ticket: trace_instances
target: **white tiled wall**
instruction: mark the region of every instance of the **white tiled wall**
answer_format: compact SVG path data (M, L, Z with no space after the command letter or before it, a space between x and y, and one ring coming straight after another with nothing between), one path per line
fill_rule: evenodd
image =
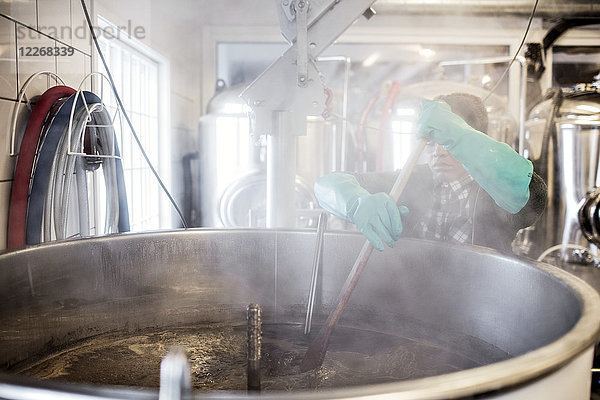
M5 1L0 3L0 13L11 18L19 23L32 28L37 29L37 0L24 0L22 1Z
M15 158L10 156L11 116L15 106L19 89L30 76L40 71L50 71L58 74L64 81L66 85L77 88L83 77L91 71L91 44L89 34L83 30L84 15L81 8L80 0L20 0L0 2L0 250L6 249L7 221L10 194ZM74 56L20 56L19 47L74 47ZM30 99L41 94L53 83L45 77L40 77L28 87L27 95ZM91 0L87 0L88 8L91 13ZM25 108L21 106L21 112L26 112Z

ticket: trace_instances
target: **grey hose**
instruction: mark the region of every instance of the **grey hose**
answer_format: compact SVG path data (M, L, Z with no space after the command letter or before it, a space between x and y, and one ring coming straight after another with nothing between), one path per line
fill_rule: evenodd
M105 234L119 232L118 226L119 216L119 197L117 181L117 176L116 159L112 157L104 159L103 166L104 177L107 191L106 196L107 206L105 222ZM115 155L114 144L115 136L111 118L106 109L103 109L97 113L94 113L93 118L96 125L104 125L107 127L99 128L94 128L98 136L98 148L101 155Z
M54 178L51 180L45 207L44 220L44 241L51 240L52 225L54 228L54 232L57 239L65 239L67 230L70 189L72 177L74 170L74 157L67 155L70 147L67 142L68 134L68 124L61 136L52 166L51 175ZM75 144L75 149L77 152L77 140L80 140L83 131L87 122L87 111L84 107L75 112L73 119L73 131L71 135L71 147Z
M82 237L90 236L89 211L89 206L87 184L87 176L84 159L80 157L76 157L75 166L77 189L79 220L79 232Z
M82 152L82 143L88 122L88 111L83 108L75 113L73 120L73 129L70 146L67 146L67 131L63 133L53 167L54 182L52 190L48 200L54 203L45 209L53 211L53 218L47 213L49 219L54 221L55 236L59 239L66 239L69 207L71 200L71 190L74 173L76 178L77 188L77 202L79 210L79 232L81 236L90 236L87 178L85 168L86 163L83 156L68 155L68 151ZM106 194L106 203L104 227L103 233L106 234L118 232L119 205L115 159L106 157L103 161L103 171ZM97 140L102 155L110 155L112 146L108 145L114 140L114 132L111 119L106 110L102 109L93 113L91 118L95 125L107 125L101 128L93 127L88 128L88 132L92 137L93 141ZM51 224L45 222L45 235L50 235Z
M76 172L76 165L83 165L82 157L68 154L71 149L74 152L81 152L81 144L88 120L87 110L84 107L78 115L76 126L71 135L71 143L67 147L63 148L61 154L66 160L66 167L64 170L62 191L59 193L61 200L58 206L62 210L61 219L58 221L62 238L66 237L67 229L69 206L71 199L71 190L73 179L73 174L80 177L77 181L77 185L78 205L84 202L87 204L87 199L84 200L80 198L85 192L87 194L87 183L84 179L81 183L86 186L85 190L78 185L81 179L81 174L86 175L84 171ZM88 226L88 230L87 234L89 235L89 212L86 205L85 209L79 209L79 234L84 237L85 233L81 229L83 224ZM65 146L67 141L67 135L65 135ZM88 221L86 224L84 220Z

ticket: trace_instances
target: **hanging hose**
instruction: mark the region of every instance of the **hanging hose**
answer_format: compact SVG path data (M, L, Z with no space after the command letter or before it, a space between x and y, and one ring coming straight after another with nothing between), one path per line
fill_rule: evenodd
M53 179L50 183L44 209L44 231L43 235L44 241L50 240L53 226L56 239L61 240L66 238L67 234L67 226L71 189L72 176L75 171L75 157L68 154L70 149L78 150L77 144L80 140L88 119L88 111L86 107L82 107L75 112L73 118L73 128L69 135L69 126L67 125L61 135L60 139L52 166L52 170L50 175ZM87 218L89 221L89 216L83 215L80 209L80 220ZM84 234L80 229L80 234Z
M88 117L88 107L101 104L100 99L95 94L83 91L80 95L73 95L63 103L50 123L39 153L31 187L31 193L27 210L26 244L39 244L43 240L51 240L51 225L55 225L55 234L60 238L66 237L66 223L68 216L71 183L75 165L75 156L67 155L70 145L74 143L80 144ZM107 185L107 220L104 225L111 232L129 231L128 210L121 160L110 156L105 163L104 172ZM119 155L111 119L107 111L94 113L99 118L94 122L110 127L100 130L99 140L107 154L112 154ZM68 143L69 122L74 103L74 116L75 128L71 135L72 142ZM86 218L83 212L80 218ZM80 191L80 197L85 195Z
M77 185L77 196L79 208L79 236L89 236L90 232L89 223L89 206L87 200L87 189L86 164L90 157L77 154L69 154L69 152L81 153L85 135L85 150L94 154L110 156L96 159L92 158L94 163L102 160L106 202L104 228L103 233L106 234L129 231L128 208L120 156L111 118L104 106L97 104L88 109L83 107L74 113L72 129L69 135L65 130L61 139L53 167L54 171L54 187L48 192L54 194L47 197L52 200L46 203L46 210L54 210L51 219L54 223L56 239L66 239L69 206L71 198L72 177L75 172ZM50 223L45 222L45 239L50 237ZM47 211L45 215L52 215ZM66 140L71 137L70 143Z
M104 109L93 115L93 120L96 125L105 126L107 127L95 128L99 132L98 137L97 147L99 151L97 154L106 155L115 155L115 157L108 158L109 164L111 169L110 176L115 178L113 187L116 191L116 196L117 202L115 203L117 212L115 224L111 232L127 232L130 230L127 197L122 162L115 132L113 127L111 118L107 110ZM108 172L105 171L105 179L106 181Z
M87 237L91 235L90 225L89 206L87 184L87 177L84 159L81 157L76 157L75 168L78 206L79 218L78 217L79 225L79 233L81 237Z
M61 136L67 127L69 122L71 109L75 100L75 94L66 101L62 105L52 121L41 147L35 169L27 211L26 238L26 244L37 244L41 243L42 226L45 202L49 192L48 193L53 162ZM99 103L100 99L92 93L88 92L83 92L83 96L77 96L76 110L85 106L82 97L85 97L86 104L92 104Z
M25 246L26 242L26 224L30 181L33 171L35 155L40 141L45 122L52 107L60 99L72 95L76 90L65 86L56 86L49 89L37 100L27 124L22 140L15 168L11 193L8 221L7 248L12 249Z

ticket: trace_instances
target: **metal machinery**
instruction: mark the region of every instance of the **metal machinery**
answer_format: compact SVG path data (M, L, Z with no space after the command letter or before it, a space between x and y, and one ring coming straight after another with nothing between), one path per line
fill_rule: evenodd
M367 15L373 0L329 1L282 0L276 2L282 35L292 46L260 76L241 92L241 97L247 104L240 103L240 88L230 88L219 93L211 100L206 115L200 120L201 150L201 184L203 192L200 196L202 226L245 227L302 227L315 226L318 212L314 210L317 206L311 186L318 177L333 170L343 169L347 134L346 127L347 86L350 66L346 57L316 57L327 47L361 14ZM324 86L316 62L342 62L345 66L345 81L341 121L334 122L323 119L332 97ZM247 125L248 113L251 109L251 126Z
M536 167L547 182L549 191L549 202L547 210L538 224L523 234L530 235L530 244L538 246L529 253L536 256L555 245L561 250L561 260L565 262L592 263L597 252L597 247L600 243L600 220L598 214L598 193L597 188L600 184L599 166L600 146L600 98L598 83L580 85L570 90L555 89L549 92L547 99L535 106L530 113L526 126L527 149Z
M600 219L598 215L598 187L600 183L599 159L600 155L600 75L596 75L593 82L583 83L561 88L552 88L535 104L539 90L534 86L530 100L534 101L525 124L525 134L522 145L526 156L533 161L535 169L548 185L548 204L545 212L535 225L520 232L514 244L514 252L542 259L551 255L550 262L567 265L581 264L585 265L598 264L598 246L600 242ZM563 33L571 28L600 22L597 18L562 19L549 30L541 43L532 45L528 50L529 79L533 82L538 82L545 68L544 63L546 52Z
M247 107L239 97L240 87L233 87L221 91L212 99L207 108L207 114L201 118L199 126L200 142L200 200L202 220L202 226L235 228L236 227L266 227L267 146L265 136L250 134ZM339 168L340 160L342 133L341 124L317 117L307 119L306 126L306 135L297 137L295 192L295 227L299 228L316 226L317 204L312 188L314 181L320 176Z
M346 64L341 111L342 115L334 114L331 119L320 116L308 117L306 121L306 134L296 138L296 170L295 227L315 227L318 208L312 190L315 180L329 172L349 169L358 171L391 170L401 168L415 146L414 130L421 97L431 98L454 92L469 92L485 98L488 93L485 89L464 83L442 80L425 81L395 90L396 82L390 82L385 85L363 112L363 117L357 127L350 128L347 122L348 84L350 60L343 57L319 57L316 62L336 62ZM207 114L201 118L199 126L201 155L200 172L202 226L217 227L266 227L266 209L267 141L264 135L251 135L248 120L248 108L239 97L240 87L221 89L211 100L207 108ZM508 113L506 99L492 94L486 101L489 117L489 135L499 140L518 145L517 137L521 134L518 123ZM501 58L445 62L450 65L480 63L507 62ZM384 109L390 110L386 117Z
M0 399L164 399L199 398L330 399L350 398L439 399L590 399L590 362L600 327L600 298L595 290L570 274L550 265L511 258L486 249L407 239L394 248L371 256L370 273L362 276L340 321L338 341L333 337L329 357L336 361L313 374L298 374L289 354L296 347L301 358L307 294L311 283L311 265L316 233L309 230L189 230L75 240L34 247L0 255L0 364ZM245 333L248 304L258 303L262 309L263 342L270 326L294 331L293 346L271 363L278 377L291 385L285 389L248 393L244 387L226 391L201 391L199 382L224 381L236 376L236 368L245 370L245 346L228 347L228 338L237 331ZM324 322L364 239L357 233L325 233L313 320L313 332ZM171 347L160 342L152 346L148 337L169 338L185 327L196 345L169 354L160 364L160 359ZM207 344L196 339L204 329L218 329L214 341ZM355 369L350 381L338 381L345 362ZM318 390L293 386L304 379L326 385ZM381 370L387 382L369 380L369 373ZM265 367L261 381L273 380L271 369ZM34 373L36 366L51 362L51 369ZM405 372L390 380L389 376L394 367ZM186 397L190 390L190 369L195 382L192 396ZM98 343L105 343L102 352L93 350ZM380 351L382 359L371 358Z
M406 239L394 249L372 255L369 267L373 273L363 275L338 326L363 335L354 341L350 354L359 354L368 371L375 365L385 376L391 368L405 367L409 373L391 380L339 385L318 390L308 387L249 393L243 390L192 392L190 374L199 379L225 373L236 365L219 364L214 370L205 368L207 360L220 359L228 349L214 345L214 352L188 358L182 350L170 351L154 368L161 384L135 386L141 364L151 352L163 354L166 348L151 349L144 343L127 343L129 336L165 336L184 327L195 337L201 328L225 328L232 332L252 324L253 335L266 326L301 327L309 288L314 288L314 327L322 324L331 307L364 238L360 234L327 232L321 240L323 263L316 283L311 281L311 251L315 246L315 233L309 230L274 229L264 230L188 230L136 234L68 241L30 248L0 255L0 363L0 399L136 399L229 398L302 399L306 398L483 399L588 399L593 351L600 331L600 298L594 289L570 274L549 265L508 257L488 249ZM221 167L261 174L266 159L266 174L259 179L267 188L265 227L296 226L297 158L299 143L296 136L311 130L306 116L322 112L325 101L311 58L335 38L339 24L350 24L371 2L359 0L310 2L280 0L280 15L286 37L295 43L291 49L242 94L255 113L254 131L266 133L268 143L254 146L251 136L240 142L235 165L224 160ZM133 361L130 369L99 353L91 357L68 358L71 352L92 347L98 340L107 342L109 350L124 342L119 360ZM62 377L68 382L26 376L33 366L67 357L62 370L50 369L50 375ZM90 380L75 384L67 378L72 362L88 363ZM224 212L235 223L260 224L261 217L252 210L249 215ZM440 365L460 365L474 360L477 365L440 372ZM323 382L336 375L334 367L312 377ZM431 349L424 354L403 350L406 343ZM127 386L113 387L115 378L134 376ZM243 186L237 191L234 178L221 190L244 193ZM488 356L473 350L482 343L494 351ZM257 351L241 347L252 361L260 360ZM283 376L295 366L281 358ZM229 114L214 101L215 116ZM389 338L403 343L389 353ZM381 352L384 358L373 365L372 352ZM356 367L343 346L339 352ZM371 346L363 347L367 337L373 337ZM253 375L253 384L258 385L261 377ZM297 346L304 338L300 335L292 345ZM227 337L218 334L217 345ZM446 356L448 348L459 354Z
M241 96L252 109L254 118L252 130L255 134L267 134L267 166L266 227L295 227L295 189L297 136L306 135L307 116L319 116L326 108L327 96L315 63L316 57L332 43L338 36L370 7L374 0L347 0L343 2L328 0L315 1L297 0L281 0L276 2L282 34L292 46L277 60L243 91Z

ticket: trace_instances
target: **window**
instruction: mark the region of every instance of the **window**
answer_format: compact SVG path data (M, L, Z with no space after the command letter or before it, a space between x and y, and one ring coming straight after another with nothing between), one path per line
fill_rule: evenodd
M168 77L168 65L165 59L146 46L123 33L114 38L104 34L99 37L99 43L112 75L119 95L148 157L168 188L169 164L170 148L168 130ZM124 118L121 123L115 120L115 128L120 148L127 191L131 231L144 231L171 227L170 214L170 205L160 186L143 156ZM96 80L95 92L100 95L112 115L116 113L117 102L106 79ZM99 16L99 26L102 30L110 26L114 31L118 28ZM105 72L102 62L98 57L96 70Z

